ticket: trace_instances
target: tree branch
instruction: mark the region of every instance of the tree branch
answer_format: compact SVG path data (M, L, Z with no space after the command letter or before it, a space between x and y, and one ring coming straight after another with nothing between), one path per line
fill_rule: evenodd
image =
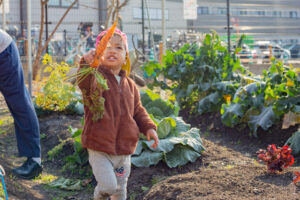
M112 13L115 1L116 0L112 0L112 1L109 7L108 6L108 11L105 25L105 29L109 28L108 27L109 20ZM108 1L109 3L109 0Z
M42 52L45 50L48 44L52 38L59 26L61 24L65 17L71 9L78 1L79 0L74 0L74 1L69 7L64 14L60 20L56 25L54 29L49 37L46 42L42 50Z
M73 6L78 2L78 0L74 0L74 1L68 8L64 14L55 27L51 34L48 38L43 47L42 46L42 37L44 24L44 9L46 2L47 4L49 0L44 0L46 1L41 0L41 22L39 38L38 49L36 57L33 68L33 77L35 80L38 72L38 69L40 58L42 54L42 52L46 49L48 44L52 38L59 26L62 22L65 17Z

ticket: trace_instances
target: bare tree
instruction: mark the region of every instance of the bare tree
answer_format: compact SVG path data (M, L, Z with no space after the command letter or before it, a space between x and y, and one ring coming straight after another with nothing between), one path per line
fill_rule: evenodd
M123 3L120 3L120 0L107 0L107 16L105 25L105 29L108 28L108 25L111 17L112 23L118 16L119 18L119 14L118 14L120 10L128 4L129 0L124 0Z
M38 45L37 49L37 53L34 61L33 68L33 78L36 79L38 74L39 68L40 59L43 51L46 49L48 44L52 38L58 28L64 19L65 17L71 9L78 1L79 0L74 0L73 2L68 8L57 24L52 32L43 46L42 45L42 37L44 29L45 19L45 6L48 2L50 0L40 0L41 4L41 18L40 29ZM120 10L122 8L128 4L129 0L124 0L123 3L120 3L120 0L107 0L107 9L108 11L105 26L106 29L108 27L109 19L111 18L113 22L115 18L118 17L118 13ZM0 0L1 3L4 0Z
M113 10L113 8L115 4L115 0L107 0L107 15L105 25L105 29L109 28L108 27L109 20Z
M46 49L48 44L52 38L58 28L68 13L71 9L78 1L79 0L74 0L73 2L68 8L65 12L64 14L56 25L54 29L43 46L42 45L42 37L45 21L44 22L45 14L45 6L48 2L50 0L41 0L41 18L40 29L38 45L37 53L35 59L33 67L33 78L36 79L37 77L38 72L39 68L40 58L42 54L42 52ZM0 0L1 1L3 0Z

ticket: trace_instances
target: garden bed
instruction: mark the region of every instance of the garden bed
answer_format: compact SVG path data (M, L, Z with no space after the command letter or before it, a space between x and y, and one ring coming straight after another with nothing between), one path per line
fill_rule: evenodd
M275 175L266 174L266 167L255 162L256 152L259 148L266 148L268 144L274 143L278 145L282 145L285 138L296 130L296 127L281 132L279 125L270 129L273 137L269 137L267 132L259 131L259 135L263 135L262 139L258 139L249 137L248 128L231 129L222 125L218 113L210 113L191 119L185 118L189 123L200 128L203 141L206 149L201 158L194 162L181 167L170 169L163 162L148 168L138 168L133 166L130 178L128 184L128 199L155 199L159 200L168 199L299 199L300 193L300 187L293 184L292 182L294 170L299 170L300 159L296 157L296 162L293 167L289 167L279 174ZM92 195L95 184L91 174L86 173L82 179L90 181L88 185L80 191L68 192L47 187L42 178L33 181L29 181L10 177L11 169L16 165L20 164L21 159L15 157L17 151L13 131L10 129L9 133L0 135L0 145L2 153L6 155L1 158L1 164L5 167L8 174L6 177L7 186L10 199L92 199ZM44 169L43 176L62 176L68 178L80 178L78 172L62 172L61 169L63 165L62 159L73 151L70 145L68 151L62 152L61 157L53 160L47 160L47 152L60 142L58 141L70 137L68 130L68 126L81 127L80 118L60 113L55 113L39 118L42 137L42 148ZM275 132L278 132L276 138L273 134ZM187 114L183 113L181 115L185 116Z

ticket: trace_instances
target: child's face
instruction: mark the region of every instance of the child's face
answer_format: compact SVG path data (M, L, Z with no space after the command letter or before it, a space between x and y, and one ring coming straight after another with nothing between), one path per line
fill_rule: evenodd
M111 68L113 70L117 70L121 69L122 65L125 64L126 60L126 52L125 47L123 41L120 36L116 35L114 35L109 42L106 49L105 49L103 57L104 57L104 59L102 63L103 66Z

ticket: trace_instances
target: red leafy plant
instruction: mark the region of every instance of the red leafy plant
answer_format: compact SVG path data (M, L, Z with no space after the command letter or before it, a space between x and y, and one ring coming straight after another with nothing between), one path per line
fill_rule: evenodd
M273 143L272 145L268 145L267 150L263 150L261 149L255 153L259 154L258 155L258 159L260 163L261 162L267 165L267 169L269 173L275 173L279 171L280 173L283 169L283 167L286 168L294 163L294 158L291 154L291 150L288 145L283 146L282 148L278 147L276 147Z

